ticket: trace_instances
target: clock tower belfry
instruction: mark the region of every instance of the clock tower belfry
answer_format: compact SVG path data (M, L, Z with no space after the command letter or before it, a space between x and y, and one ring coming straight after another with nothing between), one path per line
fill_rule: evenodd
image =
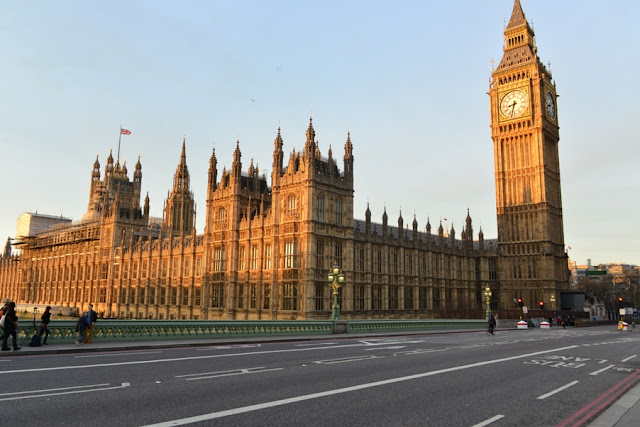
M497 301L500 307L512 309L514 299L523 298L525 305L536 309L541 301L550 309L551 296L560 301L558 293L569 286L568 260L564 248L564 238L558 150L559 135L556 87L550 72L538 58L533 30L527 21L519 0L515 0L511 17L504 31L504 53L499 65L492 73L489 93L491 106L491 131L494 148L494 155L499 258L498 277L500 282Z

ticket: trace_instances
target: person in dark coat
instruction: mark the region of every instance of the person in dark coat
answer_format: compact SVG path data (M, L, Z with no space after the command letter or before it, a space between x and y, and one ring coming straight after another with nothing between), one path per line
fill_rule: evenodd
M86 333L88 326L87 312L83 312L81 316L78 319L76 326L76 332L78 333L78 337L76 341L74 342L78 345L84 344L85 333Z
M10 302L8 305L7 310L5 314L4 333L2 341L2 351L9 351L10 349L7 342L10 335L13 339L13 350L16 351L21 349L17 344L17 327L18 317L15 312L15 302Z
M44 332L45 334L43 341L43 345L47 345L47 339L50 333L49 330L48 325L50 322L51 312L50 314L51 306L47 306L45 310L45 311L41 317L41 321L39 329L39 334L42 336Z

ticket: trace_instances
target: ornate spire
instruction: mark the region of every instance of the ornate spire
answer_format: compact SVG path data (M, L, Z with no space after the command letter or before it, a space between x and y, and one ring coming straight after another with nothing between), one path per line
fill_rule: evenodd
M504 52L503 57L496 71L511 67L520 66L537 60L534 33L533 29L529 26L519 0L515 0L511 17L509 23L504 31Z
M234 152L234 158L232 168L233 175L238 178L241 176L241 170L242 166L241 161L241 152L239 146L239 140L238 138L236 148Z
M278 127L277 135L274 142L273 163L273 172L278 176L281 174L283 166L283 140L282 140L280 127Z
M306 141L305 145L306 155L312 158L315 154L315 131L312 124L312 119L310 116L309 125L309 126L306 133Z
M513 9L512 14L506 29L511 29L523 25L528 25L526 18L521 6L520 0L515 0Z
M217 186L217 159L215 153L215 146L210 159L210 164L208 174L208 184L209 190L215 190Z
M141 182L142 174L142 167L140 159L140 156L138 156L137 163L135 164L134 181L135 182Z
M188 191L189 187L190 176L188 170L186 162L186 137L183 137L183 142L182 146L180 160L176 172L174 176L174 185L173 192L180 192L184 190Z

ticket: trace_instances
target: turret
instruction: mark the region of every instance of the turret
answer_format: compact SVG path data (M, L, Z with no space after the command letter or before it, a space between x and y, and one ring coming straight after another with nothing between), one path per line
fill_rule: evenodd
M305 153L308 158L311 159L315 156L315 131L312 124L312 119L310 116L309 125L306 134Z
M350 131L347 135L347 140L345 144L344 165L344 174L346 179L353 180L353 160L354 162L353 153L353 148L352 143L350 139Z
M112 155L112 150L110 150L110 153L107 159L107 163L105 167L105 180L106 182L106 178L112 176L114 171L114 159Z
M366 219L365 226L365 231L368 236L370 234L371 226L371 212L369 207L369 203L367 203L367 208L365 214L365 221Z
M239 148L239 140L237 140L237 143L236 148L234 152L234 158L232 166L232 175L236 180L239 183L241 175L242 166L241 159L241 152Z
M92 178L92 185L93 187L93 183L101 181L100 180L100 175L101 177L100 170L100 164L98 158L98 154L95 161L93 165Z
M192 229L195 225L195 205L192 192L190 190L190 178L186 161L186 138L183 138L180 160L174 176L173 188L165 203L163 215L163 223L172 235L185 234L191 233Z
M212 154L210 158L208 174L208 192L214 191L217 187L217 159L215 153L215 148L214 146Z
M138 156L138 158L137 162L135 166L135 171L133 176L133 180L134 184L139 184L141 183L142 175L142 168L140 160L140 156Z
M386 208L385 206L382 218L383 219L382 232L383 237L386 237L388 234L388 216L386 212Z
M272 183L275 185L279 179L282 174L283 166L283 141L281 136L280 127L278 127L278 132L274 142L273 163L273 170Z
M144 203L144 208L143 213L145 221L145 222L148 221L150 209L150 204L149 193L147 192Z

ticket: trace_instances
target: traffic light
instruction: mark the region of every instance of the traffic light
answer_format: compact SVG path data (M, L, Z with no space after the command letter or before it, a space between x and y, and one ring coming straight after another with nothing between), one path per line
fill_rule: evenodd
M539 307L542 311L544 308L544 303L545 302L541 301L539 303Z
M523 306L523 302L522 298L517 298L517 302L519 307L522 308Z
M623 308L624 304L623 303L623 297L618 297L618 306L619 308Z

